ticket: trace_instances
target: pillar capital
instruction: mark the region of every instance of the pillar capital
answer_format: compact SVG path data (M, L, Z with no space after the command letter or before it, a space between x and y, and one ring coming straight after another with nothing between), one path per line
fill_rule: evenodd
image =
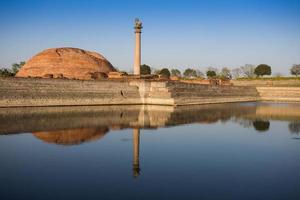
M137 18L135 19L135 23L134 30L135 28L135 33L140 33L143 31L141 31L143 27L142 24L142 22Z

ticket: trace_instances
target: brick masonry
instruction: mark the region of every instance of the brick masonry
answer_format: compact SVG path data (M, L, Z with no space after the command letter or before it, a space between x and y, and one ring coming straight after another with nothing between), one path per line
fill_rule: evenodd
M88 81L55 79L25 78L0 78L0 107L35 106L56 106L79 105L173 105L171 106L217 103L255 101L261 100L282 101L300 101L300 87L287 88L279 87L232 86L219 86L192 84L170 81L131 80L100 80Z

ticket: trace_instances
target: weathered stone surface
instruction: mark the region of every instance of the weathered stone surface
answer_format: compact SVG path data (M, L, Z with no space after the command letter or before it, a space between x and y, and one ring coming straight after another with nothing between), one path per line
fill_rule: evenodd
M245 80L231 80L232 84L236 86L250 86L265 87L269 86L270 87L300 87L300 79L288 79L284 80L278 79L252 79L254 80L248 79Z
M170 81L163 81L131 80L124 80L120 79L112 80L83 81L75 80L53 79L37 79L15 78L0 78L0 107L27 106L48 106L71 105L131 105L135 104L154 105L187 105L196 104L219 103L231 102L254 101L261 99L255 87L237 86L217 86L197 84L192 84Z
M256 87L259 94L262 100L269 101L274 101L293 102L300 102L300 87Z
M119 72L110 72L109 74L108 72L108 77L111 79L120 79L124 77L125 75L125 73Z
M101 73L108 74L109 72L116 71L109 61L107 60L101 55L97 53L75 48L51 48L53 49L48 49L41 52L36 55L28 61L26 63L17 74L16 77L40 77L51 78L49 77L57 78L80 79L82 80L93 79L93 74ZM100 76L96 76L97 79Z
M100 72L93 72L95 73L91 73L91 78L96 80L99 79L103 79L108 78L108 75L106 73Z

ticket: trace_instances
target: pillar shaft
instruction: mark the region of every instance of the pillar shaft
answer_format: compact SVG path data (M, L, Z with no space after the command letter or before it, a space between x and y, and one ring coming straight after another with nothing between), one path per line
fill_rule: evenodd
M141 32L136 32L135 35L135 46L134 67L134 74L136 75L140 75L141 58Z

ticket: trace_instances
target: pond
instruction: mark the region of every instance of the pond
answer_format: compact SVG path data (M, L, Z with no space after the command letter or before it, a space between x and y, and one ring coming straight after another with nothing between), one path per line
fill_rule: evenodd
M162 199L290 199L300 200L300 104L290 103L248 102L250 103L236 103L173 107L163 106L104 106L17 108L0 108L0 199Z

